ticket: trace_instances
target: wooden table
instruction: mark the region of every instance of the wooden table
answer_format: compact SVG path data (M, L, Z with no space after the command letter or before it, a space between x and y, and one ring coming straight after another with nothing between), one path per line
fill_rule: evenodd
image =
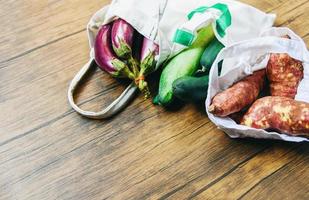
M102 121L90 120L80 116L72 110L67 101L66 94L69 82L81 67L88 59L89 52L85 27L91 15L110 1L68 0L52 1L29 0L25 1L1 1L0 6L1 23L0 41L0 199L167 199L189 199L309 199L309 147L307 143L296 144L271 141L240 139L231 139L211 123L201 108L193 105L186 105L175 111L168 111L151 103L140 95L132 102L126 110L113 119ZM264 11L278 14L276 25L290 27L309 44L309 0L242 0ZM105 106L125 88L99 70L86 81L86 86L80 90L77 100L84 109L98 110Z

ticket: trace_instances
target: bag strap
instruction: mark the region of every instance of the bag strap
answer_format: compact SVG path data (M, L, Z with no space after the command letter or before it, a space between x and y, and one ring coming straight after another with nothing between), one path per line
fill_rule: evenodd
M172 42L177 43L186 46L190 46L194 40L195 38L197 29L202 28L200 27L207 24L204 23L209 23L209 19L210 20L216 19L216 31L220 37L224 37L226 33L225 31L231 24L231 14L227 5L225 4L218 3L214 5L209 7L207 6L203 6L196 9L195 9L188 14L187 17L189 21L182 26L181 28L177 29ZM209 11L209 13L205 15L200 15L206 13L204 12Z
M109 118L113 116L122 110L131 100L135 95L137 88L133 82L129 85L123 93L107 107L101 111L98 112L86 111L82 109L75 103L74 98L74 93L87 73L92 69L96 67L95 61L92 59L87 63L86 63L82 69L78 72L71 82L69 86L68 93L68 99L69 103L74 110L81 115L88 118L95 119L104 119Z

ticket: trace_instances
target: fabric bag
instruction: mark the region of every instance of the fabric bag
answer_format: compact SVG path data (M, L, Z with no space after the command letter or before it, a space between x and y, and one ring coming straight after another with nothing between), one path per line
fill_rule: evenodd
M240 79L251 74L255 71L266 68L269 58L270 53L287 53L293 58L302 62L304 69L304 78L299 84L295 100L302 101L309 103L309 53L303 40L288 28L270 28L261 34L261 38L258 38L240 42L224 49L220 52L213 65L210 71L208 94L205 104L206 106L206 111L211 121L216 124L218 128L222 130L232 138L247 137L266 139L274 139L295 142L309 141L307 138L282 134L275 132L268 132L264 130L252 128L238 124L230 118L228 117L223 118L215 116L207 111L211 103L212 98L219 92L224 90ZM218 75L218 63L223 60L221 76ZM280 38L285 35L289 35L291 39Z
M90 48L91 49L89 62L82 68L74 78L69 86L68 97L70 105L80 114L89 118L100 119L111 117L123 109L134 96L137 90L133 82L127 88L110 106L99 112L84 111L75 104L73 96L75 91L82 79L90 69L96 66L94 60L94 52L93 48L96 35L101 26L110 22L119 17L131 24L139 33L157 43L160 47L157 68L167 59L189 46L194 40L198 30L205 25L212 24L216 36L226 47L234 43L246 39L254 38L259 36L263 30L272 26L276 16L272 14L267 14L250 6L236 1L228 0L195 0L191 1L183 0L159 0L155 1L145 0L113 0L111 4L98 11L90 20L87 26L87 30Z

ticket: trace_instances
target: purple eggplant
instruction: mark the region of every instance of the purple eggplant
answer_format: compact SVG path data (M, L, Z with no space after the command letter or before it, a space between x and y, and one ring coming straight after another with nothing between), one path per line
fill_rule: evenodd
M132 48L134 33L134 28L128 23L124 20L119 18L120 19L116 19L113 23L112 30L112 37L111 35L112 41L112 45L115 52L118 57L124 59L128 59L132 54Z
M143 43L143 44L141 52L141 56L140 60L141 64L140 69L141 67L140 74L147 75L155 71L156 63L156 58L159 54L159 46L151 40L145 37L144 36Z
M95 60L101 69L107 72L113 76L116 77L122 78L126 77L132 79L136 78L135 77L124 62L118 59L112 49L111 42L111 37L112 25L108 24L101 27L96 37L94 48L95 52Z
M144 37L142 46L141 50L140 59L140 70L139 75L137 79L136 83L141 90L145 90L147 94L149 90L148 89L147 82L144 80L146 76L155 71L156 63L156 58L159 54L159 46L148 38Z
M120 19L116 19L113 23L111 39L112 37L112 45L115 52L118 57L127 60L129 65L135 76L138 76L139 72L139 69L138 62L133 58L132 53L132 47L134 38L134 34L135 30L129 23L124 20L119 18Z

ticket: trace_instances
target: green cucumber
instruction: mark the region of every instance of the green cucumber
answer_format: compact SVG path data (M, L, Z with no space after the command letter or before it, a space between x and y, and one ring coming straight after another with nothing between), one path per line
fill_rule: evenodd
M184 76L189 75L189 76L194 74L195 72L199 67L199 61L200 57L203 52L203 48L192 48L194 49L189 49L184 51L180 54L171 60L161 74L159 86L158 101L159 104L165 106L169 105L172 101L174 96L173 94L172 87L173 82L177 79Z
M173 92L176 97L184 101L189 102L198 102L203 101L205 100L207 96L207 92L209 76L207 75L203 75L205 76L197 77L192 77L188 76L177 79L173 84ZM215 38L206 48L204 52L200 61L201 66L203 66L203 70L204 74L208 74L211 67L218 54L224 47L224 45L219 41Z
M205 71L209 72L210 69L218 54L224 47L224 46L216 37L207 47L204 52L201 58L200 63L204 70Z
M198 102L205 101L207 94L208 86L209 76L207 75L199 77L194 77L188 76L182 77L173 82L173 94L178 98L186 102Z
M170 60L163 70L160 79L158 96L155 98L155 102L159 104L164 106L168 106L172 101L174 97L172 85L175 80L182 77L187 76L192 76L198 69L200 65L200 59L203 53L206 46L215 38L214 33L211 26L206 27L201 29L198 33L197 38L193 44L187 49L183 51Z

